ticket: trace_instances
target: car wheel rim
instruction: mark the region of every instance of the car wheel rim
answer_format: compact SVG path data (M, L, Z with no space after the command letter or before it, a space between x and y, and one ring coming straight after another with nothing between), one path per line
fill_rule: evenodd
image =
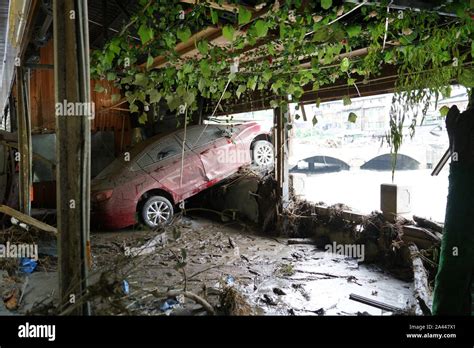
M262 166L270 165L272 163L273 159L273 151L270 145L262 145L257 148L255 152L255 161L257 165Z
M153 202L148 208L146 214L147 214L147 218L150 223L151 224L155 226L159 224L165 223L169 220L171 213L170 209L167 204L163 202L157 201L158 202Z

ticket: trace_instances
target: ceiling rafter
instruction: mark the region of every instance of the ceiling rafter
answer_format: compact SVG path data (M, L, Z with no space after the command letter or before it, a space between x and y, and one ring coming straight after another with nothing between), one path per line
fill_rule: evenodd
M193 0L180 0L180 2L189 4L194 5L203 5L215 9L229 12L238 13L239 9L239 7L243 7L252 12L256 12L256 9L250 6L232 4L225 1L221 3L205 1Z

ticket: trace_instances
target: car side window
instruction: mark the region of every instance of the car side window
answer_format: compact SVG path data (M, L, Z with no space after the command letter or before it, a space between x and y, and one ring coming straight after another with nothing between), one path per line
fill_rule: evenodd
M170 157L177 155L181 153L181 146L172 135L159 140L155 146L148 148L137 162L140 167L145 167Z
M222 130L218 127L214 125L208 125L207 127L204 125L197 127L189 128L186 133L186 141L187 145L191 148L195 148L212 142L218 139L223 136ZM184 131L180 131L177 135L182 141L184 135Z

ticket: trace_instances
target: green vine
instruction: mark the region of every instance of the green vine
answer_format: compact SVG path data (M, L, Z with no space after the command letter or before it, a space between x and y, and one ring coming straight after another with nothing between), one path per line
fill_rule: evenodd
M253 12L236 0L225 3L235 5L235 13L213 9L207 1L199 1L194 5L184 4L177 0L139 0L140 9L118 35L108 42L103 49L92 52L91 72L95 79L112 81L123 93L112 96L114 102L125 97L129 104L130 112L144 123L150 106L164 101L172 112L186 104L190 112L198 109L198 96L216 102L222 97L224 106L249 101L259 90L262 95L270 91L275 95L271 107L286 106L288 94L295 103L302 97L308 85L315 91L341 80L347 82L348 89L356 84L367 83L381 74L384 65L397 66L398 76L394 101L390 114L390 134L386 137L395 155L403 141L402 129L407 119L407 111L416 107L421 101L426 107L433 98L449 94L449 85L455 80L471 88L474 75L471 64L474 53L473 35L474 29L468 6L463 0L446 4L437 0L439 12L455 12L456 16L443 16L434 11L424 12L387 10L388 1L382 1L380 5L365 4L345 17L356 5L351 2L336 6L332 0L320 1L286 0L271 2L258 0L257 7ZM175 51L176 44L188 43L194 33L204 29L220 27L227 44L216 44L203 39L194 40L193 45L199 52L199 57L182 55ZM352 51L367 47L367 54L357 57L348 56ZM238 72L230 71L238 58ZM96 91L109 92L97 83ZM416 118L409 120L413 131L416 124ZM300 66L302 62L310 63L303 70ZM388 29L386 33L385 27L388 16Z

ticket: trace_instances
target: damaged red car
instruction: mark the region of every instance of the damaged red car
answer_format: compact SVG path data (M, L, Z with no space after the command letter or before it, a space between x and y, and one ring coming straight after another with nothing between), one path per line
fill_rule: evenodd
M92 182L91 190L92 222L94 226L107 229L118 229L130 226L140 222L152 228L160 224L168 224L172 219L176 208L179 203L235 173L243 166L251 164L265 169L273 165L274 151L269 135L258 123L251 122L239 125L199 125L187 127L186 131L182 129L169 134L154 136L137 145L129 152L116 159L97 176Z

